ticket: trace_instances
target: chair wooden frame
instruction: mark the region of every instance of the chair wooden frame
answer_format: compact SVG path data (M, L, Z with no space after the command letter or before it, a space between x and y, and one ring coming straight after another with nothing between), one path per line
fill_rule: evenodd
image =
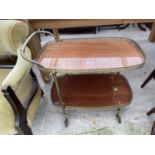
M31 76L33 81L32 86L32 88L27 99L25 103L22 104L18 97L11 87L12 86L7 86L6 88L2 88L1 92L2 91L4 95L4 96L12 108L14 113L15 119L15 121L14 126L18 133L16 134L20 134L31 135L33 134L31 129L28 124L27 119L27 114L29 107L31 104L31 102L37 91L37 88L38 82L36 77L31 68L30 73ZM5 66L1 67L0 68L13 68L10 66L3 67ZM41 90L42 91L42 95L43 95L43 91Z

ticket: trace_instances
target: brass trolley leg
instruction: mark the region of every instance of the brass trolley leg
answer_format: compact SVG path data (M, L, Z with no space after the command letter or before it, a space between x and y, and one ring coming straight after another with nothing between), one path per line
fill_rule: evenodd
M114 91L118 91L119 90L118 85L118 78L120 73L118 72L117 71L115 78L114 86L113 89ZM120 108L117 108L116 113L116 118L119 124L120 123L121 123L120 110Z
M116 117L116 118L119 124L120 123L121 123L120 110L120 108L117 108Z
M57 79L56 72L52 73L52 74L54 81L56 87L59 100L62 110L64 117L65 120L64 121L65 127L69 126L68 125L68 115L67 115L65 110L65 106L63 102L62 96L60 90Z
M116 74L114 85L113 89L114 91L118 91L118 77L120 73L118 71Z

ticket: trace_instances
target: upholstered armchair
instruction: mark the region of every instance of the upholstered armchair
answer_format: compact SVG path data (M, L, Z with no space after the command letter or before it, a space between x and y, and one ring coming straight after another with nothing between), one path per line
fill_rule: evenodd
M31 128L33 119L37 108L40 102L40 99L43 93L37 81L37 79L31 68L32 67L30 63L24 60L20 54L22 44L25 40L29 33L29 27L23 22L15 20L0 20L0 134L32 134ZM25 52L26 57L31 58L31 51L27 46Z

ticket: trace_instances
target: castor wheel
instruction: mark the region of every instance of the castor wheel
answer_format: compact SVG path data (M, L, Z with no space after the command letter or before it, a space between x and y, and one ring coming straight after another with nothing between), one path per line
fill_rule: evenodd
M42 89L41 90L41 97L45 96L44 95L44 93Z
M119 114L116 114L116 118L119 124L121 123L121 118Z
M117 108L116 118L119 124L120 123L121 123L120 110L120 108Z
M65 127L68 127L68 118L65 118L65 122L64 120Z

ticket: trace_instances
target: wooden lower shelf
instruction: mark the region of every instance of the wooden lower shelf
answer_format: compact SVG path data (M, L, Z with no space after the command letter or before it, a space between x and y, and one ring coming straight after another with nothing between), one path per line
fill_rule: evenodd
M132 91L128 82L124 76L119 74L118 79L118 91L114 91L113 86L114 88L115 78L116 74L89 74L87 75L69 75L62 77L58 77L58 82L64 103L66 107L112 107L116 106L117 107L124 106L130 104L130 103L132 99ZM51 89L51 97L54 104L59 105L60 105L59 102L55 85L54 83Z

